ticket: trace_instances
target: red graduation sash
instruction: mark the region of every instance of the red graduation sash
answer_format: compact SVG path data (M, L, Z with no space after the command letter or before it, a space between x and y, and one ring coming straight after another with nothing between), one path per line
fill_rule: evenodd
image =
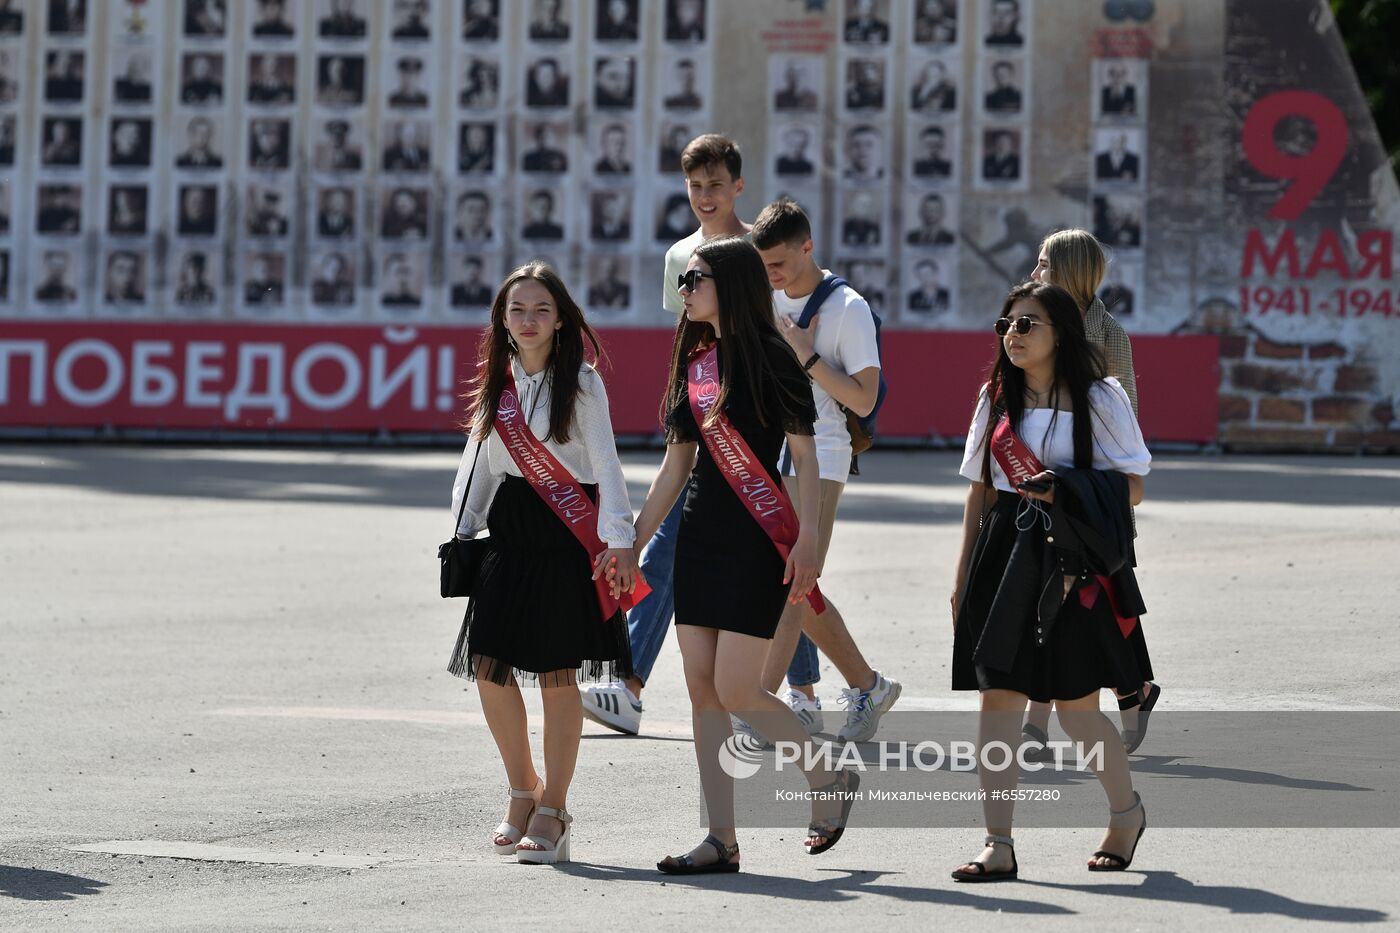
M1009 415L1003 414L991 436L991 451L998 464L1019 494L1025 497L1025 493L1018 488L1020 483L1045 470L1044 466L1015 433L1009 422ZM1110 580L1102 575L1097 575L1080 587L1078 597L1083 608L1087 610L1093 607L1101 590L1105 592L1118 625L1124 638L1130 635L1138 621L1136 617L1127 618L1119 611L1117 598Z
M497 408L494 428L513 460L533 489L584 548L590 563L608 547L597 534L598 514L596 507L564 465L536 438L520 408L519 396L511 367L507 364L504 385ZM650 589L643 579L638 581L635 592L613 599L606 576L594 581L604 622L620 610L627 611L649 594Z
M790 498L781 483L775 483L749 446L722 411L707 427L706 420L719 396L720 378L716 344L691 356L687 369L690 406L701 435L714 462L746 510L769 537L782 559L786 562L799 534L799 520ZM827 604L815 584L806 597L815 613L824 613Z

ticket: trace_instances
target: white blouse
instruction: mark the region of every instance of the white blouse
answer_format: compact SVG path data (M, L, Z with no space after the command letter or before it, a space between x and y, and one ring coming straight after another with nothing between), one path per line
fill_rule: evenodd
M1090 387L1089 398L1092 414L1093 468L1143 476L1149 474L1151 459L1127 394L1117 379L1109 376ZM1017 434L1035 456L1050 470L1074 468L1073 413L1041 408L1026 410ZM972 481L982 481L983 446L991 409L985 384L981 391L966 442L960 475ZM1014 493L1013 487L993 457L991 463L993 485L1000 490Z
M541 442L580 483L599 485L598 535L610 548L630 548L635 540L632 509L616 449L604 380L587 363L581 368L574 423L567 444L552 440ZM486 528L489 507L502 477L523 475L493 428L472 479L466 508L457 530L459 536L473 537ZM543 438L549 429L551 379L547 378L548 369L529 377L514 359L510 360L523 411L529 414L528 425L537 438ZM461 458L453 488L452 515L456 518L479 443L475 438L469 438Z

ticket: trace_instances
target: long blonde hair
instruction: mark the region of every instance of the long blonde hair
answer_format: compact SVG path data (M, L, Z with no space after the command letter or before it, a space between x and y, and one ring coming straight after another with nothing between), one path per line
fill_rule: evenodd
M1069 292L1082 311L1088 310L1105 275L1106 260L1101 246L1091 232L1081 229L1068 229L1052 233L1045 237L1039 249L1045 254L1054 284Z

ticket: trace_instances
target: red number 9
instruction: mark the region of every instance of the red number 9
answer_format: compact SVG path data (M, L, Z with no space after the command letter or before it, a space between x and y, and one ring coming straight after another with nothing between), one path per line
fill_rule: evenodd
M1241 137L1247 161L1265 177L1294 181L1269 212L1268 218L1290 221L1296 220L1329 182L1346 153L1349 137L1347 121L1341 109L1326 97L1311 91L1294 90L1274 93L1255 101L1245 120ZM1312 121L1316 130L1316 142L1311 151L1301 157L1281 151L1274 142L1274 133L1279 122L1289 116L1300 116Z

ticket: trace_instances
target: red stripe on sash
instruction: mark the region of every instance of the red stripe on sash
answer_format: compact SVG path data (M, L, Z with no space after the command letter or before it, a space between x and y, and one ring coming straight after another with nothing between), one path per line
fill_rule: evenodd
M992 453L1003 472L1016 488L1020 483L1045 470L1044 466L1015 433L1009 422L1009 415L1004 414L996 426L990 441ZM1094 579L1086 582L1079 590L1079 599L1083 608L1087 610L1093 607L1101 590L1107 593L1110 605L1122 636L1127 639L1138 622L1136 617L1128 618L1123 616L1119 610L1116 596L1110 578L1097 574ZM1025 493L1018 488L1017 492L1024 497Z
M705 419L719 397L720 379L716 344L692 356L687 369L689 402L699 430L713 461L747 511L769 537L782 559L786 562L798 537L799 520L790 498L781 484L774 482L747 443L722 411L708 427ZM827 604L815 584L806 597L815 613L824 613Z
M518 468L536 493L581 544L591 564L608 546L597 536L598 510L566 467L536 438L520 408L519 396L511 368L507 364L504 384L498 405L494 428ZM650 593L650 587L640 578L633 593L612 598L608 581L604 577L594 581L604 622L619 610L628 611Z

